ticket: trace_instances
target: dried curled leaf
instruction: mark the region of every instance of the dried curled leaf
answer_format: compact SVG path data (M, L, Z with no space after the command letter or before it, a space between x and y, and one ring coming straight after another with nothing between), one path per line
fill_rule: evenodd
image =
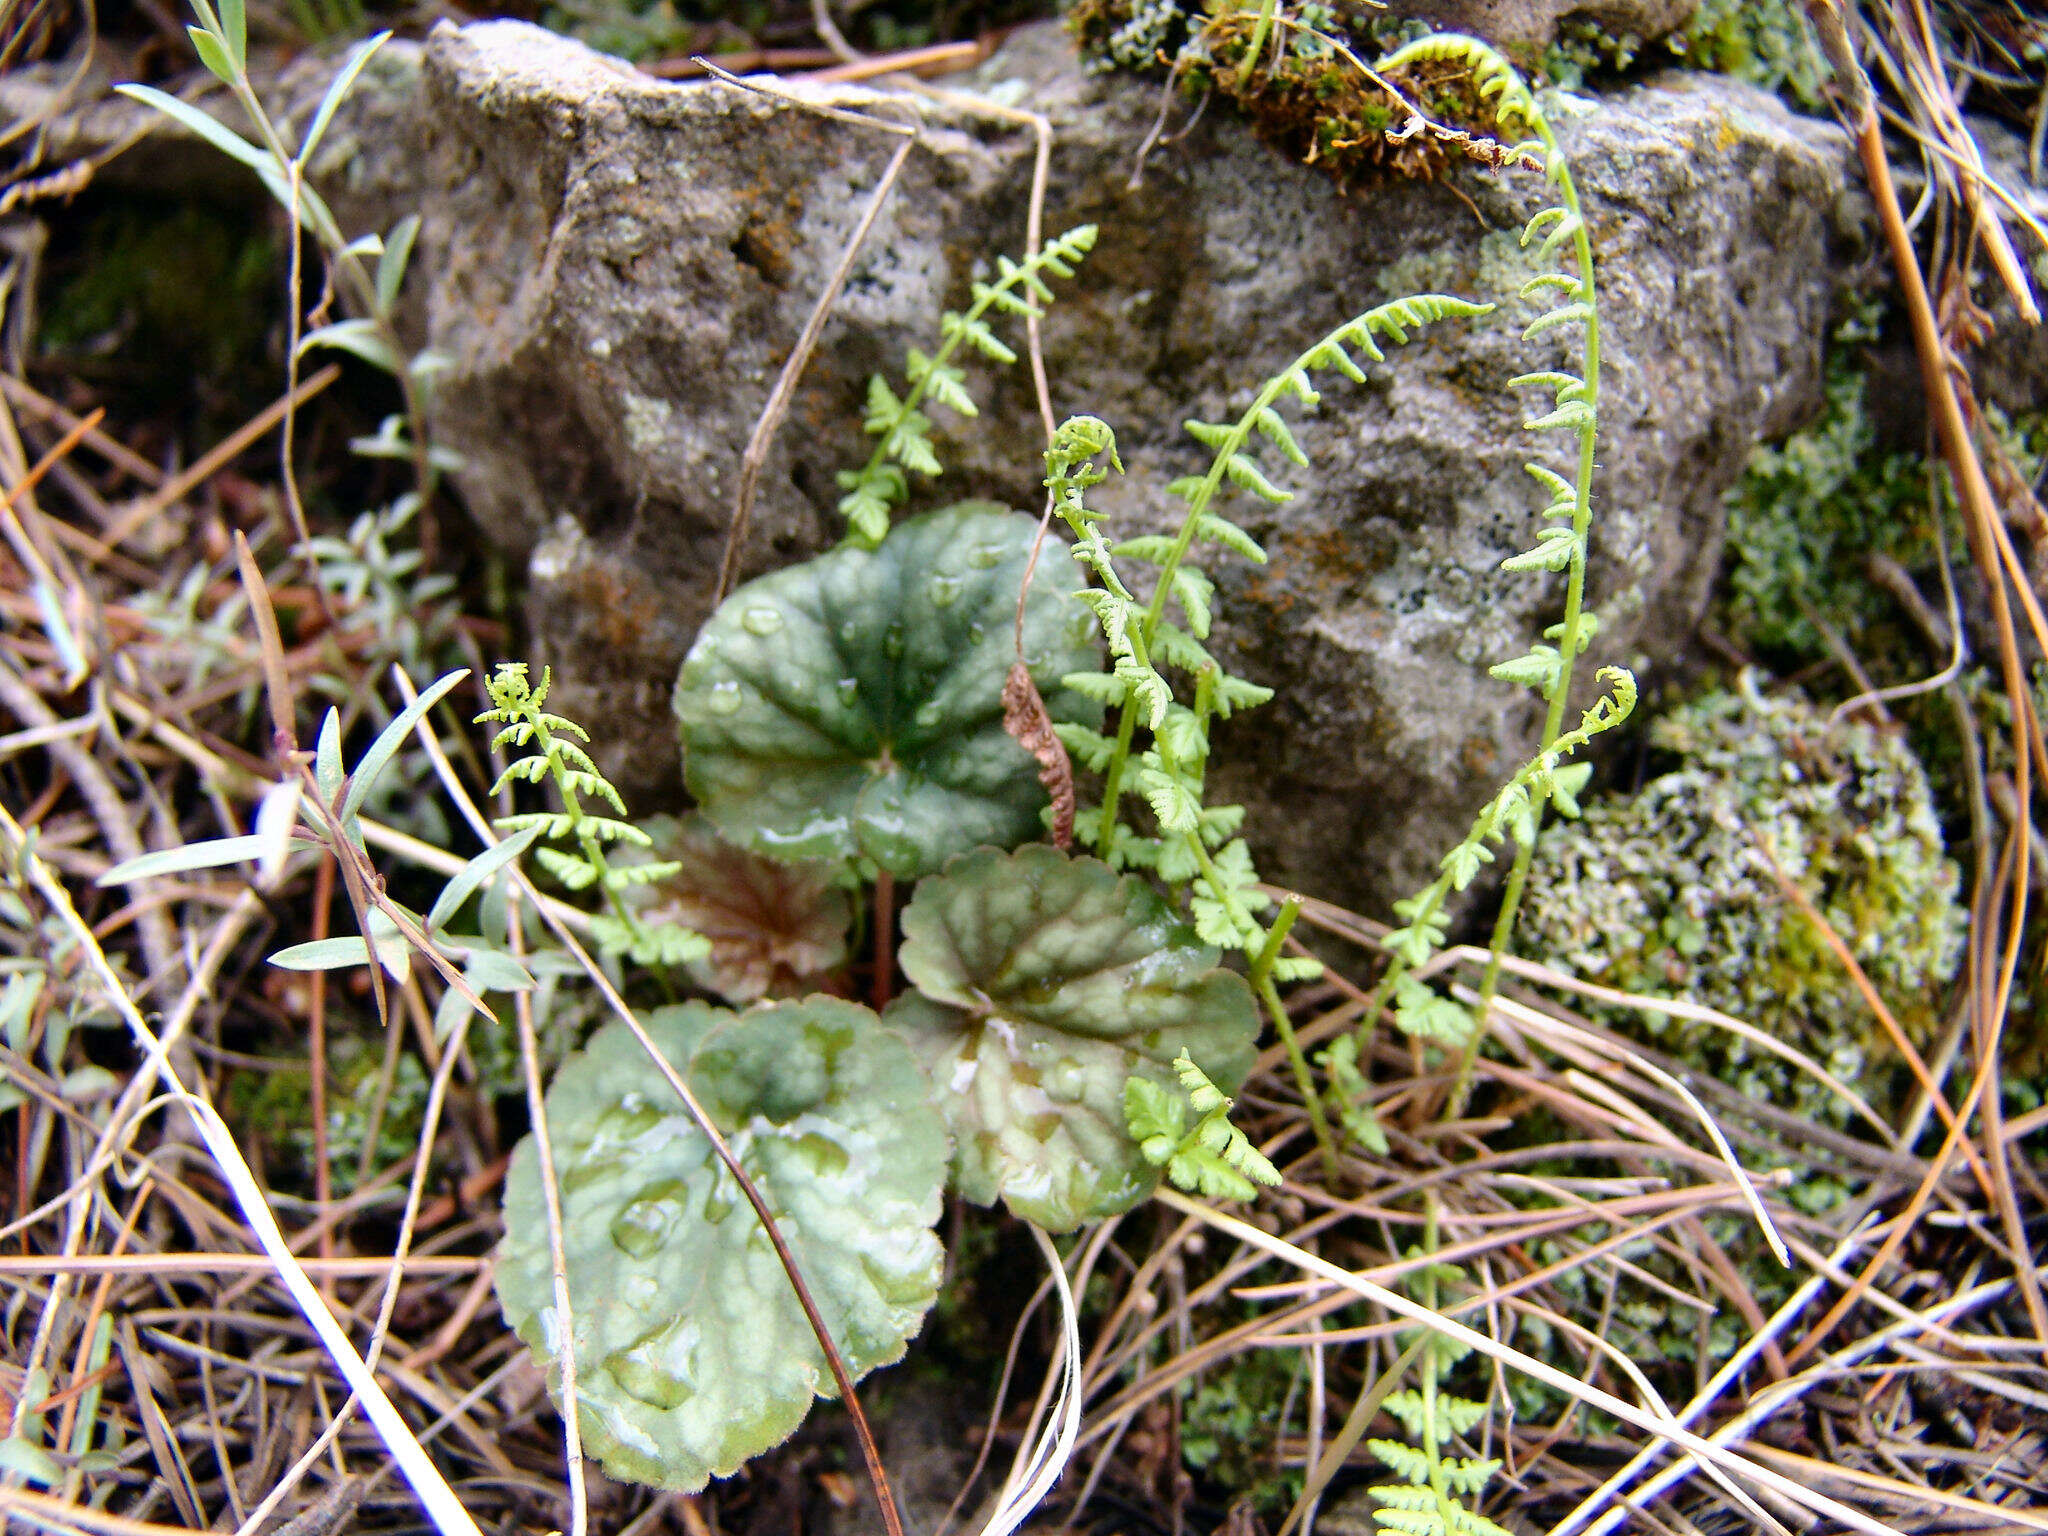
M1051 799L1050 833L1053 843L1062 850L1071 849L1076 811L1076 795L1072 762L1028 668L1021 660L1013 663L1003 688L1004 730L1039 762L1039 780Z
M1173 1060L1185 1049L1225 1093L1239 1088L1254 1059L1258 1019L1245 979L1216 965L1217 957L1142 879L1118 876L1107 864L1034 843L1009 853L985 848L951 861L944 874L921 882L903 917L902 969L919 990L892 1003L884 1021L903 1034L939 1089L939 1105L955 1133L955 1184L964 1196L984 1205L1000 1198L1017 1214L1055 1231L1128 1209L1148 1194L1159 1177L1127 1130L1124 1084L1136 1074L1179 1093Z
M616 1477L692 1491L785 1438L834 1383L804 1314L745 1195L628 1030L609 1024L558 1073L545 1102L561 1193L566 1267L583 1444ZM934 1300L944 1258L932 1226L940 1212L948 1143L927 1079L900 1041L859 1005L816 997L738 1015L697 1003L657 1010L644 1020L649 1035L692 1088L770 1207L852 1377L899 1358ZM555 1307L546 1215L532 1137L517 1148L506 1180L504 1239L493 1276L505 1317L558 1386L562 1327Z
M694 814L682 818L652 817L639 824L652 840L652 858L681 865L674 875L632 890L636 907L649 921L676 923L707 938L712 948L709 957L688 967L692 980L741 1006L765 997L788 998L822 990L827 976L845 961L853 908L850 893L836 881L836 866L826 863L785 863L756 855L725 840L704 817Z

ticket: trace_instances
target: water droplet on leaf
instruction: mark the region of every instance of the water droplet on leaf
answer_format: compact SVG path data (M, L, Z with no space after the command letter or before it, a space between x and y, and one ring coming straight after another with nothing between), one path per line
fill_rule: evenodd
M728 679L715 684L711 690L707 702L711 712L720 715L730 715L738 711L742 702L739 682Z
M748 607L742 614L742 623L748 632L758 637L769 637L783 628L783 617L777 609L763 605Z

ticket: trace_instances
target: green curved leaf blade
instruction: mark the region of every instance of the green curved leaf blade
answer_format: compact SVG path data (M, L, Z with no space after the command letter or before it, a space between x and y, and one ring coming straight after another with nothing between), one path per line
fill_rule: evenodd
M1037 520L987 503L968 502L904 521L872 551L848 546L741 586L706 623L683 666L675 692L689 788L720 832L755 851L786 859L841 859L863 854L900 878L936 871L948 857L986 843L1009 846L1038 834L1045 797L1035 760L1003 730L1002 687L1014 654L1011 626ZM1055 722L1100 724L1100 708L1058 683L1065 674L1093 668L1098 658L1090 612L1054 579L1033 584L1024 619L1024 658Z
M1222 1091L1234 1094L1252 1065L1258 1026L1250 989L1242 977L1216 967L1217 950L1202 944L1150 886L1092 858L1074 858L1044 844L1007 853L985 848L952 861L943 875L922 882L903 917L901 963L919 992L892 1004L885 1021L902 1032L931 1075L955 1137L955 1181L965 1197L987 1205L1000 1197L1017 1214L1055 1231L1132 1207L1155 1187L1159 1171L1142 1155L1125 1122L1126 1081L1136 1075L1180 1096L1173 1059L1185 1049Z
M693 1491L785 1438L833 1384L826 1363L767 1238L742 1192L626 1028L610 1024L560 1071L545 1101L560 1186L583 1444L613 1476ZM696 1093L771 1207L852 1377L898 1359L935 1298L944 1254L931 1229L940 1212L948 1143L925 1077L907 1050L866 1008L820 996L740 1015L694 1003L653 1012L644 1027ZM530 1136L515 1152L505 1187L506 1232L494 1277L504 1315L559 1386L559 1336L537 1159Z

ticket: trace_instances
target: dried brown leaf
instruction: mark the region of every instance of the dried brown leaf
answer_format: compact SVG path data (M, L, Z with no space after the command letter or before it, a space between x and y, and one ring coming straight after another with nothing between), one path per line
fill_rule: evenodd
M641 824L654 839L652 858L681 861L681 871L645 888L643 914L652 921L673 921L704 935L713 945L710 958L689 967L694 980L738 1006L766 997L792 998L823 989L827 974L845 961L853 908L849 892L835 883L833 865L817 863L783 863L758 856L724 841L701 815L681 818L654 817Z
M1056 847L1070 850L1077 804L1071 760L1055 730L1044 700L1023 661L1012 664L1002 692L1005 731L1031 754L1039 765L1039 778L1052 800L1051 837Z

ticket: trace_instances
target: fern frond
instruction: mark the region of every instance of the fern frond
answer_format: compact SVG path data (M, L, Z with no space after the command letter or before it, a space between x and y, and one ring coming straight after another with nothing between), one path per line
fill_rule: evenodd
M1219 1199L1251 1199L1259 1185L1276 1186L1282 1181L1278 1171L1227 1118L1234 1102L1220 1091L1184 1049L1173 1062L1186 1102L1149 1079L1134 1075L1125 1085L1124 1104L1127 1127L1147 1161L1165 1170L1167 1178L1179 1188ZM1188 1107L1200 1117L1192 1130L1184 1130Z
M919 407L926 399L971 419L979 410L966 387L966 373L952 360L962 347L1001 365L1015 364L1017 353L997 337L986 318L993 311L1033 320L1054 297L1044 276L1071 277L1075 265L1095 243L1094 226L1082 226L1052 240L1021 262L1000 256L997 282L974 281L970 289L972 301L965 313L947 312L941 318L939 344L935 352L906 348L906 390L899 396L880 373L869 379L864 430L879 440L860 470L839 472L839 484L847 493L838 503L854 540L871 548L885 536L892 509L908 497L905 472L934 477L944 472L931 438L931 420Z
M708 941L673 924L651 928L636 920L620 899L621 891L666 878L681 869L677 862L653 861L614 869L604 851L606 844L650 847L651 837L626 819L625 802L579 741L589 742L589 734L576 722L541 709L553 679L545 668L539 686L530 686L524 664L503 662L485 685L491 707L479 718L506 724L497 741L536 746L539 750L508 765L493 791L494 795L513 782L552 783L563 804L560 811L509 815L496 820L497 829L508 834L538 828L541 841L530 850L536 862L570 892L600 889L612 910L593 915L593 932L605 954L629 953L639 965L677 964L709 954ZM617 817L590 814L584 800L601 801L619 813ZM886 385L870 401L885 406ZM545 846L567 842L570 848Z
M1530 339L1545 331L1564 325L1584 325L1593 318L1593 308L1582 300L1549 311L1539 316L1525 327L1522 334L1525 340Z
M1268 558L1263 548L1247 533L1233 522L1214 514L1204 514L1196 520L1195 537L1222 546L1257 564L1265 564Z
M1409 1038L1428 1040L1451 1049L1462 1049L1473 1033L1475 1022L1471 1014L1463 1005L1442 996L1410 974L1404 974L1395 986L1395 1024Z
M532 850L536 859L562 886L571 891L581 891L589 888L599 880L602 872L596 865L577 855L547 846L537 846Z

